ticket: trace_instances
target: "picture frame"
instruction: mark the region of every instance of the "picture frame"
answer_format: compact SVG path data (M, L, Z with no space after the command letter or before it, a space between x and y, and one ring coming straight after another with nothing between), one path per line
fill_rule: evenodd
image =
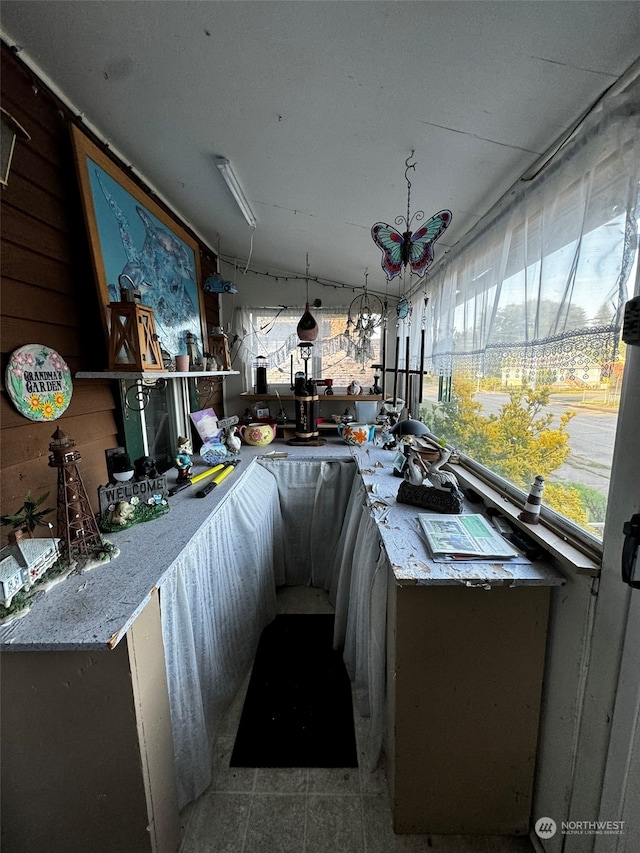
M122 301L120 286L139 289L141 303L153 309L156 330L162 350L172 357L187 353L186 336L189 331L194 335L198 356L202 355L206 349L207 332L204 301L200 284L201 278L199 246L189 233L75 125L71 125L72 143L98 293L102 309L102 320L105 336L109 341L110 319L109 303Z

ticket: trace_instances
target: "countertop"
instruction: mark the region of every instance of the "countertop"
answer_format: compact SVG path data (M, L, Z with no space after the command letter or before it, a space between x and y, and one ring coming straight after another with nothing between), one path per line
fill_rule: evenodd
M399 503L395 500L401 480L391 472L393 453L368 445L354 451L354 456L367 489L367 498L398 585L460 585L485 588L501 585L513 586L532 585L557 586L565 583L565 577L545 561L497 561L481 560L438 562L432 558L418 522L418 514L426 511L418 507ZM483 509L465 502L463 512L478 513Z
M148 602L154 590L159 588L193 535L204 525L212 521L232 489L249 480L254 459L274 451L288 454L288 459L306 460L351 458L350 448L338 437L331 437L320 447L293 447L280 440L261 448L243 445L239 455L241 465L204 499L195 498L195 493L206 481L181 491L169 499L170 509L167 514L148 522L140 523L120 532L102 534L120 550L119 556L107 563L97 565L81 573L73 573L34 600L26 615L0 627L0 651L31 651L106 650L116 645ZM211 467L200 461L196 453L192 476ZM169 489L174 483L176 472L171 470L167 473Z
M120 532L104 535L121 550L116 559L81 573L74 573L35 600L27 615L0 628L0 651L107 650L117 644L171 570L173 565L198 529L212 521L230 491L249 480L256 458L274 453L287 453L286 460L310 461L354 458L367 487L367 497L397 581L401 585L460 584L471 586L514 585L558 585L564 583L564 576L545 563L508 564L497 562L436 563L431 559L417 522L419 508L395 503L395 497L401 480L392 474L393 453L368 445L364 448L350 448L338 437L328 437L324 445L317 447L292 446L280 439L263 448L243 446L240 453L240 466L203 500L195 498L196 487L183 490L170 499L170 511L156 520L139 524ZM194 456L193 476L208 468ZM171 487L176 473L169 471L168 478Z

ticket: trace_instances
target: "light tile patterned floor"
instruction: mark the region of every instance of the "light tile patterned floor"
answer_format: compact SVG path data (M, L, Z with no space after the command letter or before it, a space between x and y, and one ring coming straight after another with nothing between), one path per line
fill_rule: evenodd
M291 769L231 768L229 764L248 680L226 717L214 749L212 786L182 813L183 837L180 853L533 853L530 840L493 837L398 835L393 834L386 775L382 767L372 774L355 769L295 768ZM333 611L325 593L314 588L293 587L281 589L278 594L278 613L324 613ZM356 739L361 743L366 729L366 721L356 715Z

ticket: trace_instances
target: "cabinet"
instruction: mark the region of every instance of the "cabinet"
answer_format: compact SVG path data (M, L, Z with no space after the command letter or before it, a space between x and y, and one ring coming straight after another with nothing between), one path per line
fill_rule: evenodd
M242 479L226 479L206 502L184 492L177 495L165 520L161 549L155 523L139 525L134 538L125 531L113 535L122 552L113 568L100 566L83 576L83 584L58 584L0 638L3 655L2 720L8 737L3 757L6 848L65 853L99 849L105 853L176 853L179 833L176 779L194 776L186 747L177 749L183 769L175 768L174 736L204 756L210 732L201 713L181 713L175 736L169 706L203 708L202 696L232 694L226 672L244 678L235 656L251 649L275 601L274 565L285 565L278 545L253 551L245 546L260 525L281 517L280 488L310 485L290 461L310 463L305 449L291 447L289 459L255 464L265 449L245 447ZM336 612L353 638L344 644L352 672L359 666L358 695L369 697L369 747L385 742L396 833L519 835L529 830L549 604L553 588L564 584L563 576L545 564L439 563L429 560L416 530L414 507L395 503L398 483L391 470L391 454L375 448L351 449L337 442L315 452L311 465L355 459L359 471L345 517L344 562L336 579ZM217 664L197 673L190 644L171 640L186 635L177 623L179 572L197 578L192 595L209 597L202 606L208 620L220 608L214 622L243 642L216 645ZM182 606L182 618L193 621L192 638L204 636L200 611ZM243 493L253 511L240 513L245 529L238 526L237 500ZM343 508L346 499L338 487L323 498ZM313 487L302 517L310 520L316 500ZM385 515L376 519L373 504L385 501ZM39 803L37 821L32 819L34 797ZM185 694L183 675L192 687ZM232 489L236 499L224 500Z

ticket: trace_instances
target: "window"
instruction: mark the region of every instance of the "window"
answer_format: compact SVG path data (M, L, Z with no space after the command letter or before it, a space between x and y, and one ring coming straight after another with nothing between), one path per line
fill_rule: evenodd
M429 365L432 377L425 383L423 416L432 429L483 469L488 479L497 477L526 496L535 475L545 476L544 505L557 513L557 523L597 550L603 526L625 353L620 333L624 306L636 289L640 175L638 93L616 97L589 117L572 142L531 183L522 182L465 242L452 250L430 277ZM452 377L450 398L441 393L442 377Z
M246 389L253 389L255 382L254 362L258 356L265 356L267 360L267 383L279 389L291 387L296 372L305 370L296 329L305 308L246 308L240 310L240 316L236 317L236 330L242 342L239 354L243 366L237 368L244 371ZM366 392L373 383L373 372L370 365L380 362L381 323L373 330L369 340L370 346L358 356L353 351L353 334L345 335L347 327L347 308L322 308L310 309L320 329L312 348L312 354L307 366L307 375L319 379L332 379L335 387L345 388L354 379L358 379Z
M132 460L144 455L151 456L155 461L159 472L163 473L174 466L178 435L192 435L189 413L193 408L198 408L195 398L190 400L194 393L190 385L195 381L190 379L174 379L157 385L154 379L148 384L125 380L121 381L121 396L123 415L123 425L126 445Z

